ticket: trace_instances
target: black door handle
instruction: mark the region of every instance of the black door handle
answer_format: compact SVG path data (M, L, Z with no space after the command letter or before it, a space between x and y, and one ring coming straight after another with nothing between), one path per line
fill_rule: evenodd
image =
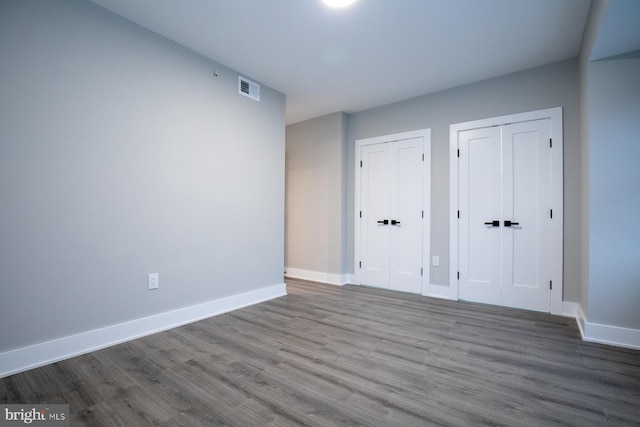
M392 220L391 221L391 225L400 225L400 221Z
M486 222L483 224L488 225L490 225L495 227L499 227L500 225L500 224L499 220L494 220L490 222Z
M513 225L519 225L519 222L514 222L507 220L504 221L504 226L507 227L511 227Z
M382 224L387 225L389 224L389 220L385 219L386 220L381 220L377 221L378 224Z

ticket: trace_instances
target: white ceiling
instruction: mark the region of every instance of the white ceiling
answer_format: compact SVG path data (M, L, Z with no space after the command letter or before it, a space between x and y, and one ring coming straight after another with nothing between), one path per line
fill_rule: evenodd
M286 119L289 124L339 111L350 113L433 92L571 58L578 54L591 0L359 0L347 9L329 9L319 0L90 0L101 6L241 73L246 77L287 94Z

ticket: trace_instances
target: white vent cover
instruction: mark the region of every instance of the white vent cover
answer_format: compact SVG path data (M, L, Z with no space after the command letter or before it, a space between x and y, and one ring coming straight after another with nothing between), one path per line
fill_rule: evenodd
M238 89L239 93L257 101L260 101L260 85L243 77L239 76L238 81Z

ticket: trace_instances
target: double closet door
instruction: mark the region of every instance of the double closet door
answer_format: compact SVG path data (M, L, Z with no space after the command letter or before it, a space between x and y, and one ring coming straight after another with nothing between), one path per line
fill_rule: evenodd
M359 152L360 163L357 170L359 198L357 225L359 232L356 243L358 256L356 270L360 284L408 292L422 293L423 254L424 192L424 137L411 138L360 145Z
M462 131L458 138L459 158L458 200L459 210L459 299L549 312L550 300L550 252L552 211L551 206L551 124L549 118L526 122Z

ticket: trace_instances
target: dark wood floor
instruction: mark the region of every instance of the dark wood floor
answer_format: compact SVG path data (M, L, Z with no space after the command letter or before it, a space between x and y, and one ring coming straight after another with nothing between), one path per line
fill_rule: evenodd
M640 425L640 352L582 342L574 319L471 303L443 301L419 296L353 286L340 287L288 280L288 296L37 369L0 380L0 403L70 403L73 425L162 426L366 425L370 426L469 425L545 426L550 425L600 426Z

